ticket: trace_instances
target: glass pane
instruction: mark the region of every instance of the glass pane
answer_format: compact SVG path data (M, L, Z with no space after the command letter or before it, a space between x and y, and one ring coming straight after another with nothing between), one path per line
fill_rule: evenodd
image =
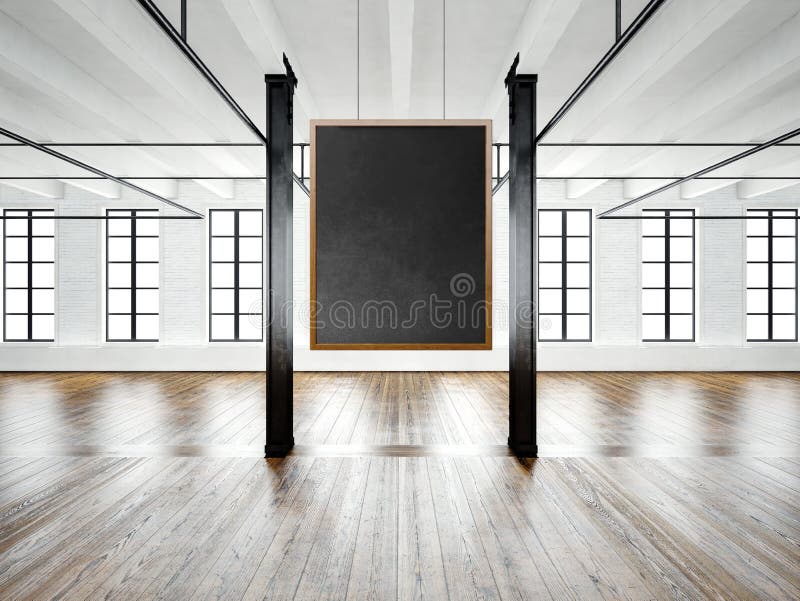
M131 240L128 236L124 238L108 238L108 261L131 261Z
M35 340L54 340L54 316L50 315L34 315L32 318L32 338Z
M32 257L34 261L55 261L54 238L32 238L32 245L33 248Z
M590 279L590 264L567 264L567 287L589 287L591 282Z
M130 328L131 324L131 316L124 316L108 315L108 333L107 338L110 340L129 340L131 336L131 332Z
M28 316L15 316L7 315L5 319L5 340L28 340Z
M123 264L108 264L108 286L114 288L129 288L131 285L131 263Z
M246 314L261 314L263 310L262 301L262 293L261 289L257 289L253 290L240 290L239 295L239 312Z
M641 216L648 218L641 220L642 228L642 236L664 236L665 232L664 221L663 219L655 219L649 218L657 214L654 212L644 211ZM663 215L663 211L659 213Z
M746 297L746 311L749 313L768 313L768 290L747 290Z
M768 338L768 317L761 315L747 315L747 340L764 340Z
M241 238L239 241L239 261L262 261L262 238Z
M8 287L28 287L28 264L8 264L5 266L6 272L6 276L5 285Z
M567 238L567 261L590 261L590 238Z
M665 240L662 236L658 238L642 238L642 261L665 261Z
M5 261L28 261L28 238L6 238L5 243Z
M795 290L773 290L773 312L778 313L795 313L796 309L796 294ZM750 311L749 306L748 307L748 311Z
M567 327L566 338L573 340L588 340L590 337L590 319L588 315L569 315L566 319Z
M590 290L567 290L567 313L590 313ZM568 330L570 326L568 322Z
M211 235L223 235L232 236L234 233L234 211L227 211L213 210L211 213Z
M40 264L32 264L32 287L54 287L54 264L50 263L44 263Z
M773 265L773 286L778 287L795 287L796 265L793 263L790 264L777 264Z
M591 221L589 211L567 211L567 236L589 236L591 229Z
M262 334L261 321L258 316L252 315L239 316L239 336L240 340L261 340Z
M158 236L159 234L160 220L152 218L144 218L146 219L137 218L136 223L136 236ZM137 213L138 216L158 217L158 211L151 211L153 212Z
M136 264L136 282L137 288L152 287L159 287L159 264Z
M665 309L665 290L642 290L642 313L664 313Z
M131 219L112 218L107 220L107 230L109 236L131 236ZM118 217L122 215L130 215L129 211L120 212L112 211L108 211L108 217Z
M28 219L19 218L12 218L14 217L23 217L27 215L27 212L6 210L3 214L7 217L13 217L10 219L4 219L5 234L8 236L28 236Z
M670 217L670 236L693 236L693 220L689 218L678 218Z
M665 275L665 268L664 264L642 264L642 286L646 288L659 287L664 287Z
M642 315L642 336L644 340L663 340L665 333L665 317L658 315L654 316L648 315Z
M211 290L211 313L234 313L234 294L233 290Z
M773 318L773 340L793 340L796 338L795 321L795 315L775 315Z
M544 288L561 287L562 271L562 264L539 264L539 285Z
M539 261L562 261L562 238L539 238Z
M768 233L768 220L761 218L753 218L751 219L747 219L746 224L746 232L748 236L766 236ZM761 211L747 210L747 217L767 217L767 211Z
M136 309L137 313L159 313L159 290L136 290Z
M776 236L796 236L796 211L773 211L772 228L772 233Z
M676 315L672 315L670 319L670 340L689 340L693 339L693 321L692 316Z
M28 290L6 290L5 303L5 311L8 313L28 313Z
M539 338L542 340L560 340L562 337L562 317L559 315L540 315L539 320Z
M159 261L159 238L136 238L136 257L137 261Z
M773 238L773 261L790 261L794 262L796 259L796 254L797 242L794 237L791 238Z
M540 236L558 236L562 234L562 216L561 211L556 211L540 210L538 228Z
M261 263L254 264L239 264L239 285L242 287L250 287L261 288L262 284L262 276L263 268Z
M211 264L211 277L212 287L232 287L234 284L234 268L232 264L220 264Z
M671 287L693 287L693 268L692 264L670 264L670 283Z
M693 290L670 290L670 311L673 313L693 313Z
M108 305L107 309L109 313L130 313L131 309L131 294L130 290L108 290Z
M54 290L32 290L32 311L35 313L54 313Z
M544 313L562 313L562 294L561 290L540 290L539 295L539 312Z
M693 238L670 238L670 261L693 261Z
M211 253L212 261L234 261L234 238L212 238L211 241L212 252Z
M752 263L747 265L746 272L746 284L748 288L762 288L767 286L768 282L768 267L766 264Z
M768 261L768 238L747 238L746 243L746 256L748 261Z
M159 319L158 315L138 315L135 317L136 321L136 336L137 340L158 340L159 336Z
M234 338L234 316L230 315L213 315L211 318L211 338L217 340L229 340Z
M32 234L35 236L53 236L55 229L55 221L52 219L33 219L32 226ZM34 211L34 216L51 216L55 213L52 211Z
M239 235L244 236L261 236L262 232L262 211L240 211L239 216Z

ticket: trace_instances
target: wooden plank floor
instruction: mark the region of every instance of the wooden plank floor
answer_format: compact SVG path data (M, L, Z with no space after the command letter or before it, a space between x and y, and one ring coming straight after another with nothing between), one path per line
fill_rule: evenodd
M73 374L0 374L0 599L607 599L800 599L800 374L540 374L540 441L550 456L523 462L499 452L506 437L505 373L387 373L296 374L296 428L299 453L279 461L256 457L263 446L264 380L260 374Z

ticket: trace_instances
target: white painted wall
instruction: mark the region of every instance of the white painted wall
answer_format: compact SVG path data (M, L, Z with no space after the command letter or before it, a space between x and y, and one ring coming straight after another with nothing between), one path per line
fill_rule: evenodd
M162 262L161 315L161 343L103 343L102 226L98 221L59 221L57 227L57 340L53 345L0 343L0 370L262 370L265 364L265 344L207 343L207 234L205 221L163 221L161 225ZM594 341L590 343L540 343L538 357L540 370L797 370L800 366L800 343L749 344L744 341L743 221L707 221L698 223L698 299L697 342L693 344L644 344L640 342L639 221L594 221ZM492 351L310 351L308 347L308 197L295 190L295 366L297 370L507 370L508 234L508 199L506 187L494 197L493 239L494 347ZM755 206L800 207L800 187L789 188L750 200L740 200L734 185L691 200L681 200L676 189L644 205L653 209L668 206L696 208L700 213L741 215L745 208ZM0 185L0 206L11 208L23 206L56 207L60 214L93 214L101 207L135 207L156 206L125 190L122 200L112 202L66 185L64 199L52 201ZM265 189L260 182L236 182L235 200L223 200L193 182L180 182L179 201L195 209L264 207ZM565 182L540 182L539 203L542 208L591 208L597 212L623 201L622 182L608 182L577 200L566 200Z

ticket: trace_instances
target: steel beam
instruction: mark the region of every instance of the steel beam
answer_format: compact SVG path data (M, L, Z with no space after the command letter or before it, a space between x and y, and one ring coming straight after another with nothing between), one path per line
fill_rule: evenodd
M612 62L615 58L653 16L666 0L651 0L605 54L563 104L539 133L536 139L537 143L552 131L552 130L564 117L585 92Z
M20 135L0 127L0 134L15 140L21 143L80 168L93 173L104 179L114 181L130 189L134 190L158 201L183 211L197 218L202 218L201 214L187 207L140 187L135 184L102 171L83 162L52 149L41 145Z
M536 75L517 75L515 61L505 81L509 95L509 263L510 267L509 276L509 428L508 445L518 456L534 458L537 454L536 417L536 328L537 312L534 302L536 286L536 257L534 244L536 227Z
M293 432L293 333L292 312L293 290L292 240L293 224L293 158L292 143L293 129L292 106L294 90L297 82L287 62L287 75L266 75L267 125L267 136L271 143L267 156L268 199L267 203L268 231L266 254L268 258L268 288L267 377L266 434L265 456L270 457L285 456L294 445Z
M640 196L619 205L599 214L597 218L603 218L676 186L682 183L696 179L708 173L726 166L776 145L784 141L800 135L800 127L787 133L742 152L689 175L671 182ZM729 177L725 179L741 179Z

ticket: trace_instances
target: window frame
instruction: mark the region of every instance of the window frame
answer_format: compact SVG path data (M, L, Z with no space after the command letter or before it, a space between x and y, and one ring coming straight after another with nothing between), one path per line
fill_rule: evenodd
M744 250L745 268L744 289L745 321L744 334L747 343L798 343L798 209L791 207L785 208L745 208L745 246ZM777 287L773 285L773 267L777 264L794 264L794 287ZM776 261L773 257L773 240L777 238L794 239L794 261ZM774 338L773 318L777 315L792 315L794 319L794 338ZM774 306L774 290L794 290L794 313L777 313L773 310ZM747 280L748 269L750 264L767 264L767 287L749 286ZM750 260L747 255L747 242L750 238L767 239L767 261ZM748 338L748 319L751 315L756 316L761 315L767 317L767 338ZM748 294L749 290L767 290L767 313L751 312L748 306ZM794 236L773 234L773 224L776 219L785 220L792 219L794 226ZM767 235L748 234L748 226L750 219L763 220L767 222ZM794 213L794 218L774 216L773 212L788 213ZM766 213L766 217L750 216L750 212Z
M116 213L130 213L113 219L122 221L125 216L130 220L130 232L128 236L110 234L109 223L111 219L105 220L105 242L104 246L105 256L105 339L106 343L158 343L160 339L161 309L160 305L161 301L160 287L161 277L161 268L160 227L157 235L142 235L136 233L136 227L137 215L141 213L151 213L155 216L147 218L159 220L159 210L148 208L133 209L107 208L105 214L107 218ZM158 318L159 334L158 338L137 338L136 333L136 318L141 315L154 315ZM155 237L159 245L158 261L141 261L136 259L136 240ZM158 264L158 287L143 287L137 286L136 275L136 267L140 264ZM109 257L109 242L110 238L130 238L131 248L130 261L111 261ZM155 313L149 312L137 312L136 307L137 290L156 290L158 294L159 311ZM109 265L114 264L126 264L130 264L130 287L110 287L109 272ZM130 338L109 338L109 319L111 315L130 317ZM111 312L109 305L109 290L128 290L130 295L130 312L126 313Z
M240 318L251 316L250 312L242 313L239 307L240 294L241 290L258 290L261 302L261 322L263 323L265 306L264 299L264 275L265 255L264 238L265 234L264 209L253 206L253 208L213 208L208 210L208 342L213 343L249 343L260 344L264 342L264 327L260 328L260 336L256 338L242 338L240 330ZM261 261L244 261L239 259L239 240L244 239L260 239ZM239 276L241 264L260 264L261 286L257 288L249 286L241 286ZM261 235L240 235L240 213L258 212L261 228ZM213 264L233 264L233 286L214 286L213 275ZM215 238L233 239L233 259L229 261L213 260L213 243ZM214 316L233 316L233 338L214 338L213 320ZM233 312L215 312L213 302L214 290L233 290ZM233 213L233 234L213 234L213 221L215 213Z
M643 278L640 277L640 303L642 294L646 290L662 290L664 294L664 312L645 312L642 305L640 315L642 325L645 316L664 316L664 338L645 338L642 331L642 343L695 343L697 336L697 232L696 223L697 211L693 208L681 208L663 209L654 208L642 210L643 217L648 212L663 213L664 229L664 235L640 234L640 245L647 238L664 238L664 261L645 260L640 257L640 265L651 264L664 264L664 287L646 287L642 284ZM670 286L671 271L669 267L674 264L692 264L692 283L691 288ZM671 338L671 319L673 315L681 316L692 315L692 338ZM691 261L679 261L671 260L670 253L670 242L673 238L678 239L690 238L692 251ZM688 290L692 292L691 306L692 310L691 314L683 312L679 313L671 312L671 290ZM692 223L692 236L680 235L671 235L670 230L671 219L690 219ZM669 215L673 213L686 213L691 212L691 216Z
M594 301L594 263L593 208L538 208L536 215L536 268L537 320L547 316L560 316L562 325L560 338L541 338L541 324L537 321L537 341L543 343L592 343L594 323L593 315ZM567 259L567 247L569 238L583 238L588 239L589 252L588 261L571 261ZM567 230L567 216L569 212L576 213L587 213L589 218L589 235L568 235ZM561 264L561 287L541 287L540 269L543 264ZM542 235L540 229L540 216L542 212L561 213L561 235ZM541 238L554 238L561 239L561 261L541 261ZM589 266L588 287L574 286L568 286L568 264L585 264ZM567 312L568 296L568 290L586 290L588 294L588 313ZM541 290L559 290L561 294L561 313L541 312ZM570 316L588 316L588 338L568 338L568 321Z
M55 343L56 324L55 320L56 298L56 260L57 252L55 230L55 209L45 208L5 208L1 210L3 215L2 242L3 297L2 301L3 323L3 343ZM8 287L7 267L9 263L27 265L27 285L23 287ZM7 290L27 290L27 313L8 312ZM53 260L44 261L33 259L33 242L35 238L48 238L53 240ZM33 312L33 294L34 290L48 290L53 292L53 312ZM8 338L7 316L27 316L27 338ZM33 338L33 321L35 316L50 316L53 320L53 338ZM8 238L27 239L27 257L25 261L8 260L7 244ZM53 273L53 286L44 287L33 285L33 268L35 264L51 265ZM27 235L9 235L6 223L9 212L14 213L26 213ZM48 219L36 213L50 213L53 224L53 235L33 234L33 221ZM15 222L22 219L14 217Z

